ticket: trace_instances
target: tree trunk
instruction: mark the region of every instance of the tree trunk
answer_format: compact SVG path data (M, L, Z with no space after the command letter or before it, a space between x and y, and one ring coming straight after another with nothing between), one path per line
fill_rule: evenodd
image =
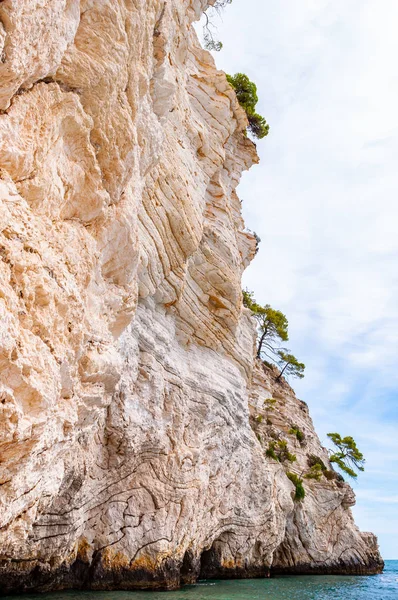
M286 364L276 379L276 381L279 381L281 378L285 370L289 364L290 363L286 363Z
M261 358L262 346L266 337L267 333L267 329L265 329L259 341L257 352L257 358Z

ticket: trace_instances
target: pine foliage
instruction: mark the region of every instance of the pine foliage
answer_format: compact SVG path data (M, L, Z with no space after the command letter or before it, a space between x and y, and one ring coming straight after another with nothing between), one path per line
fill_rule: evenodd
M336 464L341 470L352 478L356 478L358 474L356 471L364 471L365 460L363 455L359 450L353 438L349 436L342 438L340 434L336 433L327 433L328 436L337 448L337 452L331 453L330 458L330 462Z
M280 373L277 378L278 381L283 375L304 378L305 363L300 363L295 356L291 354L289 350L280 346L280 343L288 341L288 321L285 315L281 311L273 309L269 304L262 306L256 302L253 292L247 290L243 290L243 305L252 312L257 324L257 358L261 358L265 363L267 358L280 367Z
M286 475L295 486L296 490L295 491L295 495L294 500L296 501L300 501L304 499L305 495L305 490L303 484L303 480L296 474L292 472L287 472Z
M269 131L269 126L264 118L255 111L258 100L257 87L244 73L237 73L233 76L227 74L227 80L234 89L239 103L245 111L249 122L248 130L252 135L258 139L261 139L268 135Z

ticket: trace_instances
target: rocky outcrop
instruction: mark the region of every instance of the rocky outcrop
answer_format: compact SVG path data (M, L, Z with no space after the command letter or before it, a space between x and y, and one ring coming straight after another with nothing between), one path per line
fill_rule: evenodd
M258 160L254 145L244 134L247 119L225 77L198 43L192 24L207 6L206 0L29 0L0 2L0 316L0 591L48 590L70 587L99 589L172 588L201 576L265 576L272 570L371 573L383 568L374 537L358 532L350 513L354 492L338 480L307 481L307 497L298 504L284 465L265 456L268 440L286 437L298 458L291 469L301 473L312 453L329 462L315 434L306 406L294 397L292 390L253 360L254 331L249 312L241 304L241 274L255 253L256 240L245 228L235 190L242 172ZM293 421L305 431L306 446L300 445L288 432ZM272 416L263 400L275 399Z
M277 382L278 371L260 364L256 366L251 388L250 409L252 427L265 451L275 442L286 441L289 452L297 458L293 463L286 459L281 463L271 459L276 470L295 473L302 478L306 496L302 502L294 502L294 508L287 516L283 541L274 552L271 569L273 573L367 574L380 572L382 565L375 536L370 533L361 533L354 524L350 509L355 503L355 495L351 487L336 473L332 470L327 451L321 446L313 426L306 403L296 398L293 391L286 381ZM311 466L315 463L322 465L323 470L319 480L311 477Z

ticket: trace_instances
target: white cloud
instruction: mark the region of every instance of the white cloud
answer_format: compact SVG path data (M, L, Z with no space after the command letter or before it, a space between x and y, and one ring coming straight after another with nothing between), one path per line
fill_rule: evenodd
M384 496L376 495L371 489L370 491L366 490L358 490L356 493L357 498L365 500L370 500L373 504L373 502L385 504L398 504L398 495L392 496Z

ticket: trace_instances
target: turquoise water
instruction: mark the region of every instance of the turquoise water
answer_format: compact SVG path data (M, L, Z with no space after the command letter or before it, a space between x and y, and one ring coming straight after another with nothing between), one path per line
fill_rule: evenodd
M398 561L386 561L385 571L380 575L368 577L308 576L299 576L269 579L220 581L204 581L176 592L60 592L55 594L14 596L8 600L160 600L398 600Z

